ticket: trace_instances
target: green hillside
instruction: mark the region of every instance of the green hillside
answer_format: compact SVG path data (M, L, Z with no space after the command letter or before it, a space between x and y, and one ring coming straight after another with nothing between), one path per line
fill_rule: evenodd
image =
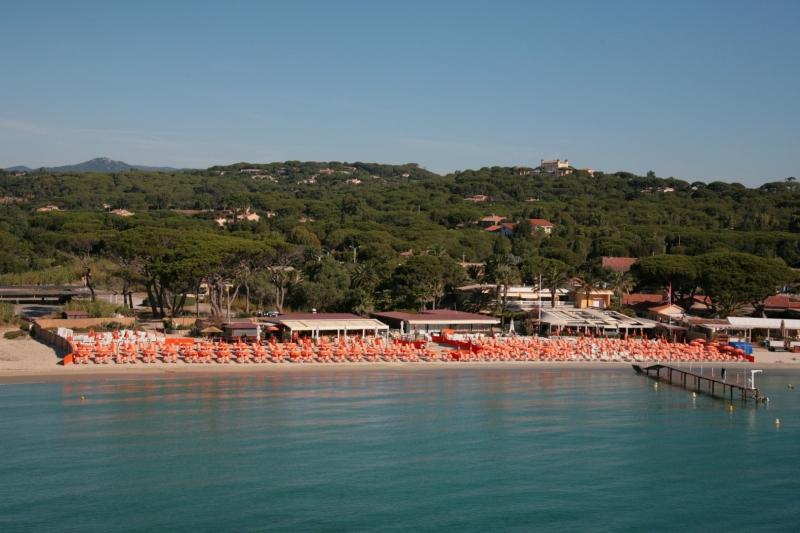
M469 273L453 267L456 261L487 262L486 282L510 275L510 282L530 276L538 260L562 262L572 276L597 277L600 258L605 255L643 257L663 254L696 256L713 252L745 252L800 268L800 188L792 178L750 189L739 184L690 182L620 172L612 174L580 172L557 178L519 167L491 167L439 176L416 165L292 161L266 164L243 163L182 172L129 171L114 173L0 173L0 272L7 283L35 279L38 283L65 269L78 275L92 266L92 279L99 284L144 288L163 293L189 291L201 281L239 279L248 271L247 288L253 306L273 306L284 288L287 307L360 310L398 306L441 305L453 299L452 287L465 281ZM509 239L476 226L477 219L492 214L504 216L511 222L543 217L556 225L549 237L522 224ZM133 212L133 217L113 214L114 208ZM472 195L486 195L484 202L468 201ZM248 211L261 217L256 221L242 218ZM157 257L155 241L163 244L163 255ZM51 204L60 210L36 212ZM214 220L228 217L223 227Z

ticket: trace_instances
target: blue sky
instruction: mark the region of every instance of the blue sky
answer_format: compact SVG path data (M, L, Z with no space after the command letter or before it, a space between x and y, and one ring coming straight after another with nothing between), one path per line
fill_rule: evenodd
M491 165L537 165L540 158L569 158L577 167L631 171L707 181L718 179L753 184L800 175L800 1L784 1L439 1L150 2L146 1L50 2L0 0L0 166L66 164L102 155L140 164L202 167L239 161L316 160L415 162L437 172Z

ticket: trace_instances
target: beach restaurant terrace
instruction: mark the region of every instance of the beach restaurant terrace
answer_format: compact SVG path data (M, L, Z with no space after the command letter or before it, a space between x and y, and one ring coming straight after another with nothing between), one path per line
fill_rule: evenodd
M800 320L796 319L762 318L750 317L728 317L726 321L730 324L726 331L737 331L742 333L744 337L751 341L753 330L764 332L768 338L772 336L783 338L800 336Z
M551 335L559 335L570 334L574 335L587 334L602 336L613 336L642 335L653 332L654 328L658 325L655 321L639 318L630 317L619 312L608 310L582 309L565 310L543 310L540 322L540 334Z
M365 318L351 313L285 313L277 316L262 319L268 326L268 331L275 331L269 328L274 328L291 338L298 336L310 336L317 339L322 335L336 335L337 339L348 334L365 336L370 335L378 336L381 334L388 335L389 326L372 318Z
M371 313L374 317L396 329L400 330L405 333L418 332L439 332L444 329L449 329L458 332L487 332L500 325L500 319L485 315L452 310L430 310L417 312L383 312Z

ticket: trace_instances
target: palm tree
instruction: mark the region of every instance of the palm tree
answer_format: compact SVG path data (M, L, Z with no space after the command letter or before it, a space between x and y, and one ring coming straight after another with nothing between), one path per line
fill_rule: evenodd
M496 285L496 307L501 313L505 313L507 303L508 291L511 286L516 283L520 283L520 274L518 269L512 264L499 264L494 269L492 273L493 280Z
M629 293L634 287L636 283L635 279L631 276L629 272L613 272L610 281L610 286L617 298L617 304L618 308L621 308L623 295Z
M490 308L495 299L489 292L484 292L484 290L480 288L469 291L463 303L463 309L470 312L479 313Z
M351 289L361 289L372 292L381 280L376 267L374 264L366 263L362 263L354 266L351 272L350 280Z
M555 260L549 260L540 271L542 288L548 288L551 296L551 308L555 307L558 301L558 290L565 287L571 279L569 275L569 267L563 262Z

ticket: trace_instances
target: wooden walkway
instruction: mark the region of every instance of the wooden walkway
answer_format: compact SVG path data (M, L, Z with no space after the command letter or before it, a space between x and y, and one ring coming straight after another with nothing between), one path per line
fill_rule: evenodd
M657 364L646 367L642 367L638 365L632 365L635 371L659 382L663 382L699 393L721 398L727 398L732 402L736 397L746 402L750 399L760 402L761 398L758 388L740 385L711 377L704 376L684 370L661 364Z

